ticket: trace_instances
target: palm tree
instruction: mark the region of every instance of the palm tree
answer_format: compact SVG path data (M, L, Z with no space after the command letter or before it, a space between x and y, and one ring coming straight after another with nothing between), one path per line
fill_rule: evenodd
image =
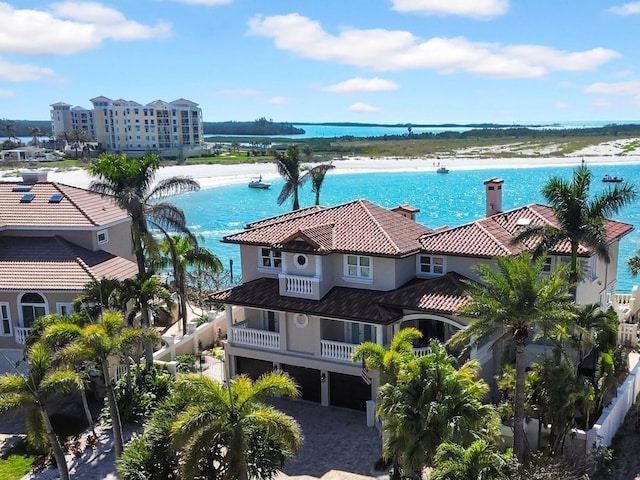
M320 205L320 195L323 184L327 171L336 167L330 163L327 164L321 164L314 167L310 169L308 174L311 176L312 190L315 195L315 205Z
M496 448L495 444L483 439L475 441L467 448L452 442L444 442L438 448L434 460L435 467L430 477L431 480L500 480L509 478L508 473L508 464L505 458Z
M576 286L580 278L580 272L578 266L578 252L581 245L592 248L607 264L611 261L606 233L606 218L616 213L635 199L636 192L633 186L627 183L617 185L612 189L594 196L590 192L592 173L586 166L576 167L571 183L559 177L552 177L542 189L542 194L551 207L557 219L557 225L531 226L524 229L514 237L513 242L521 242L542 237L534 252L535 256L551 250L562 242L569 242L571 250L571 255L569 281Z
M39 139L42 135L42 130L38 127L29 127L28 131L30 136L32 136L33 140L33 143L35 147L39 147L40 143Z
M289 197L293 197L293 211L300 209L299 200L299 188L303 186L310 177L308 173L301 176L300 152L297 145L290 145L283 154L275 150L274 155L278 171L285 181L285 183L277 199L278 205L282 205Z
M47 409L47 400L83 389L83 382L78 374L68 369L54 369L52 364L51 351L42 343L36 343L28 350L29 372L27 377L16 374L7 374L0 376L0 414L8 411L26 408L27 412L25 419L28 431L28 440L32 445L41 446L40 433L44 430L50 446L53 451L59 473L62 480L69 480L69 474L64 453L51 423Z
M496 267L481 263L474 269L483 283L468 282L469 301L462 307L459 313L475 318L468 327L458 332L449 341L452 347L468 342L476 345L489 338L512 336L515 346L516 379L514 405L514 452L521 461L525 450L523 423L524 419L525 393L525 347L531 331L539 327L547 334L553 336L557 330L568 329L575 316L568 284L562 274L562 270L543 274L545 256L533 261L528 251L516 257L496 257Z
M85 285L81 294L73 300L74 310L86 313L92 321L97 321L102 313L107 310L116 310L125 311L127 306L123 304L122 296L123 288L123 282L116 279L104 278L99 280L93 280Z
M478 361L469 361L456 370L456 359L448 354L443 346L434 340L431 344L431 353L406 363L399 373L395 384L387 383L381 387L378 414L383 420L383 432L388 433L383 449L386 457L397 454L405 475L414 474L419 477L425 467L432 464L438 446L445 441L455 440L469 445L477 432L496 422L493 407L482 402L489 388L483 380L477 380L480 369Z
M172 267L179 308L178 313L178 320L182 320L183 334L187 333L187 312L186 289L187 284L186 277L187 271L189 267L205 268L215 273L221 273L223 268L221 263L218 257L207 249L200 246L188 236L176 236L166 235L161 245L161 251L169 257L161 261L161 266L165 267L171 265Z
M295 420L272 407L265 404L264 400L275 395L298 396L298 388L289 376L281 372L272 372L262 376L254 382L243 375L227 381L225 386L205 376L194 374L179 376L175 386L177 396L187 400L189 406L178 415L172 429L172 443L182 454L182 470L185 478L193 478L204 452L213 447L220 455L216 462L208 466L209 470L218 469L222 474L221 478L242 480L271 478L290 456L299 450L302 440L300 428Z

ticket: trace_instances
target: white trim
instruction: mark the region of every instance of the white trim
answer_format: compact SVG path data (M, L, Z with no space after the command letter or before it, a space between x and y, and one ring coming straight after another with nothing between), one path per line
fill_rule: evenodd
M419 276L444 276L447 272L447 266L446 257L441 255L423 254L418 254L416 257L416 274ZM426 272L422 270L422 258L429 258L429 267L430 271ZM437 266L442 268L442 272L434 272ZM442 262L440 263L435 263L436 259Z
M296 268L300 269L304 269L308 266L309 262L308 256L304 254L295 254L294 257L294 264ZM301 259L299 258L304 259L304 263L302 264L299 263L298 259Z
M98 246L99 245L105 244L109 242L109 238L108 231L107 229L105 229L97 231L96 236ZM101 237L100 239L101 235L105 236L102 240Z
M364 255L352 254L343 254L343 280L359 283L373 283L373 257ZM357 260L355 265L348 263L349 257L353 257ZM356 268L356 274L354 275L349 274L349 268ZM362 275L362 269L368 269L369 275ZM369 264L365 266L361 264L363 259L367 259Z
M307 326L309 321L307 315L302 313L297 313L293 315L293 322L295 326L301 329L303 329Z
M11 315L10 304L7 302L0 302L0 336L13 336L13 331L11 319ZM8 322L8 333L5 329L5 322Z
M258 271L265 272L278 272L282 271L283 263L283 257L282 252L278 250L268 246L258 246ZM269 259L271 266L264 265L264 260ZM281 266L275 266L276 260L279 260ZM264 256L263 250L268 250L269 254ZM279 253L279 256L276 256L276 253Z
M73 302L57 302L56 305L56 313L60 315L67 316L73 313ZM67 313L63 313L63 309L67 309Z
M22 313L23 306L31 306L35 307L40 306L44 306L45 311L44 315L49 315L49 303L45 294L38 291L27 291L22 293L18 297L18 303L17 301L18 308L19 326L25 328L30 328L30 326L26 326L24 321L23 312ZM44 302L43 304L39 303L23 303L22 299L26 294L30 294L33 293L40 295L43 298Z

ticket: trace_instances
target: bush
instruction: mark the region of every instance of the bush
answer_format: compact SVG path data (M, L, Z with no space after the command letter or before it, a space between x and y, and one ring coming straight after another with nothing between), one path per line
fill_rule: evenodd
M196 357L190 354L177 355L176 360L178 363L177 368L178 372L183 373L189 373L195 371Z

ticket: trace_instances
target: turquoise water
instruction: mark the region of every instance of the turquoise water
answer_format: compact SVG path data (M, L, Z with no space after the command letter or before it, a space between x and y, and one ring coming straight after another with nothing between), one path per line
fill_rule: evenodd
M571 179L573 167L545 167L539 168L451 171L447 176L430 172L336 174L327 174L320 201L325 206L332 206L360 198L365 198L389 209L405 202L422 210L417 217L419 222L433 229L444 225L455 226L484 217L485 210L484 180L496 176L504 179L503 194L503 211L534 202L544 203L540 189L552 175ZM244 184L228 185L182 195L174 198L174 203L185 211L191 228L203 236L205 245L219 256L226 267L233 258L235 275L239 274L239 249L237 245L219 243L223 236L242 230L246 223L287 212L291 207L290 201L282 206L277 206L276 199L283 184L283 180L275 180L270 190L251 190ZM640 246L640 232L634 230L622 239L618 279L618 292L628 292L640 279L633 280L626 266L626 261ZM609 187L599 181L605 173L623 177L630 182L637 182L640 177L640 165L593 166L593 191L597 192ZM640 226L640 197L634 204L626 208L614 218ZM312 206L314 198L308 184L301 192L301 206Z

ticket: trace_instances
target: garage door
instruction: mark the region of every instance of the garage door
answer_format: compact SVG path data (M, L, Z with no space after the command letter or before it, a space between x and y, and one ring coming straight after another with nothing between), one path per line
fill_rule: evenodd
M366 410L366 401L371 400L371 386L365 383L361 377L331 372L329 376L330 380L330 405L337 406L364 411Z
M321 402L321 385L320 372L319 370L302 367L282 364L281 366L283 371L287 372L295 381L298 385L300 390L301 398L307 400L319 403Z
M243 357L235 357L236 363L236 372L239 374L243 374L254 380L255 380L265 373L274 371L273 362Z

